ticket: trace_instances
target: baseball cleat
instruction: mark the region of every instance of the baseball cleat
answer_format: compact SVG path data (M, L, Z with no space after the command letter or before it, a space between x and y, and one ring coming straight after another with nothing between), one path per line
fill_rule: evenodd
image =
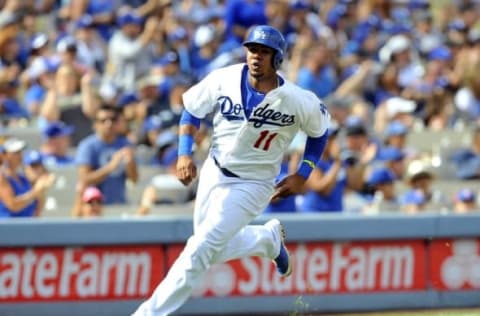
M285 230L283 226L278 219L272 219L265 224L270 227L278 238L280 242L280 253L276 258L272 260L275 265L277 270L281 275L285 277L289 276L292 272L292 265L293 265L291 257L285 245L285 239L286 235Z

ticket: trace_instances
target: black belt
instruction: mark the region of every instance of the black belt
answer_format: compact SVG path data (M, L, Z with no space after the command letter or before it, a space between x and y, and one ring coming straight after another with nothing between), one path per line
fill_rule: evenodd
M214 161L216 166L219 168L223 175L227 176L228 177L232 177L239 178L239 176L225 168L220 166L219 162L217 161L215 157L212 156L212 157Z

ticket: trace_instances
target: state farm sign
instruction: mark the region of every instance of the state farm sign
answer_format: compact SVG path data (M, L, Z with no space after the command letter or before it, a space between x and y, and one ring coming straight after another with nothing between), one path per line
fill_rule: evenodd
M294 271L291 277L283 278L279 276L270 260L263 258L245 258L218 265L213 266L206 276L203 282L195 291L195 296L238 296L261 295L290 295L324 293L361 292L426 290L425 261L425 244L421 241L392 241L388 242L323 243L293 244L288 245L294 259ZM170 249L168 255L170 264L177 257L181 247Z
M164 274L163 260L164 256L162 248L150 246L123 247L58 248L0 249L0 302L25 301L37 301L83 299L107 299L138 298L148 296L153 290Z
M474 239L459 239L457 240L445 239L443 240L434 240L430 246L430 267L432 283L434 288L442 290L476 290L480 289L480 240Z

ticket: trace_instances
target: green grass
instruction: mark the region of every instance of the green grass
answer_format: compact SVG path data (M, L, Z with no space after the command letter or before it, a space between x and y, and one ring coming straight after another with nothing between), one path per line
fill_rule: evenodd
M446 309L444 310L423 310L401 311L390 312L384 311L385 312L365 313L359 313L337 314L329 314L332 316L393 316L452 316L480 316L480 309L452 309L450 310ZM323 314L323 316L329 316L329 315Z

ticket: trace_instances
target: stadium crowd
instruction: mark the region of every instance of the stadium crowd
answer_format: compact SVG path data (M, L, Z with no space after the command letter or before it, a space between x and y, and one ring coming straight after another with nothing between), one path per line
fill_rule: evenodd
M309 179L303 194L270 205L266 212L333 212L375 214L387 212L414 214L425 211L466 213L478 209L477 193L480 168L480 1L468 0L167 0L0 0L0 165L0 217L37 216L47 209L68 208L75 217L100 216L107 205L129 205L131 214L156 214L156 205L186 204L195 197L196 184L184 188L175 177L177 125L182 109L182 93L214 69L244 61L242 41L249 27L268 23L282 31L288 43L286 58L280 71L284 77L313 92L325 102L332 116L332 126L324 155ZM299 133L284 161L279 179L297 168L305 137ZM204 120L196 141L195 157L200 165L207 154L211 122ZM53 191L72 198L62 204L48 199Z

